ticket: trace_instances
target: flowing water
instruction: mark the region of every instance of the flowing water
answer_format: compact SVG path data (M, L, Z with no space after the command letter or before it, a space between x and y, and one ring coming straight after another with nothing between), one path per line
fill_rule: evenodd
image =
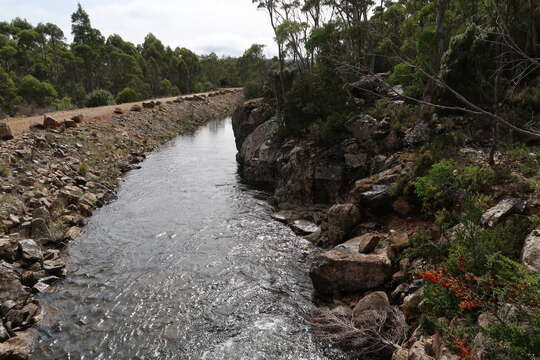
M139 170L130 173L120 188L118 200L97 211L79 239L70 245L66 252L69 274L53 293L43 295L40 300L48 312L48 320L42 325L35 359L295 359L327 359L315 344L302 315L310 308L312 291L305 258L310 249L306 241L293 235L288 228L269 219L270 210L264 201L265 195L241 184L237 175L236 152L230 119L210 123L191 136L181 136L147 158Z

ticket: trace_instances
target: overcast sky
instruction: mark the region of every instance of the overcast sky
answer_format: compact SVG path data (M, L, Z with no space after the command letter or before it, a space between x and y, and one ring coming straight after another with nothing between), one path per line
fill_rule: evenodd
M80 0L84 9L89 13L93 26L101 31L106 37L115 33L127 40L137 44L142 43L146 34L150 32L157 36L164 44L173 47L186 47L199 54L214 52L220 55L241 55L251 44L256 43L267 45L267 55L274 55L273 34L265 13L261 10L257 10L250 0ZM34 25L40 22L50 22L60 26L70 41L71 39L71 29L70 16L76 10L77 0L0 0L0 20L9 21L15 17L25 18Z

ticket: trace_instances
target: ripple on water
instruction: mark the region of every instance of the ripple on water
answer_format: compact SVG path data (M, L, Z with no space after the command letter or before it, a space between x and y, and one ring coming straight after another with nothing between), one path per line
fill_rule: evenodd
M245 188L237 179L234 141L230 119L211 123L190 137L180 137L147 159L140 170L130 173L120 188L118 200L96 212L79 240L70 245L67 252L69 275L54 293L41 296L41 300L49 316L40 329L39 344L35 359L280 359L336 359L335 355L325 357L314 343L302 316L311 306L311 284L307 276L307 264L303 261L310 245L281 224L269 220L269 207L263 200L266 194Z

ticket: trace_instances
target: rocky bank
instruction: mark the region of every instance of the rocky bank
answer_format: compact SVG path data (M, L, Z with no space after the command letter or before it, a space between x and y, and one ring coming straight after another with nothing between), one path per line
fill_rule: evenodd
M336 332L335 323L343 324L349 321L365 324L365 316L378 320L383 313L384 321L392 321L392 329L404 329L409 318L414 318L422 307L423 280L411 276L426 265L420 260L412 261L400 255L410 244L410 239L418 233L427 234L436 242L445 241L441 228L421 214L419 199L399 191L413 176L419 165L419 146L427 144L436 132L442 133L448 129L432 129L423 121L411 124L402 131L395 131L390 119L373 117L367 113L359 113L344 124L348 133L343 141L330 146L323 146L318 139L320 132L317 124L313 124L302 138L282 139L276 136L279 125L271 107L260 98L246 102L235 110L233 121L241 175L246 181L271 187L273 191L272 201L276 208L273 218L290 225L297 234L302 235L321 248L313 257L310 274L316 294L331 311L325 315L316 316L314 321ZM459 359L439 337L426 337L417 332L409 333L397 331L387 335L395 345L394 350L381 357L395 360L444 359ZM491 226L513 213L539 214L539 202L533 195L514 191L507 187L493 187L494 206L484 214L485 226ZM540 264L540 240L537 229L526 240L522 260L529 268L538 271ZM463 163L487 166L485 154L474 148L463 146L456 155ZM342 320L331 322L328 317Z
M30 358L36 333L34 325L42 319L43 313L35 294L53 291L57 281L66 276L65 263L62 257L62 249L71 241L77 239L92 212L114 198L116 188L125 172L136 169L147 153L154 151L162 144L178 135L191 132L210 120L230 115L243 96L241 89L226 89L204 94L185 96L164 103L152 101L133 106L130 111L116 110L109 116L93 119L76 116L70 119L56 119L45 115L43 123L35 123L29 131L14 139L8 125L2 125L0 149L0 316L0 360L24 360Z

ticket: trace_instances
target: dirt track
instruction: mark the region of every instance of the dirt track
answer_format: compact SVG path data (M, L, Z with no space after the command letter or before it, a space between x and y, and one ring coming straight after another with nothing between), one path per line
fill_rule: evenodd
M114 109L119 108L126 112L135 104L141 104L142 102L137 102L91 108L83 108L66 111L51 112L47 114L58 120L68 119L75 115L82 114L86 121L97 118L102 118L110 116L113 114ZM32 124L38 123L43 124L43 115L35 115L37 116L2 119L0 122L8 122L14 136L17 136L29 129ZM149 101L151 100L164 102L176 100L177 97L170 97L166 98L145 100ZM186 94L178 97L180 97L192 96L197 94ZM204 95L211 92L206 92L204 93L200 93L197 95Z

